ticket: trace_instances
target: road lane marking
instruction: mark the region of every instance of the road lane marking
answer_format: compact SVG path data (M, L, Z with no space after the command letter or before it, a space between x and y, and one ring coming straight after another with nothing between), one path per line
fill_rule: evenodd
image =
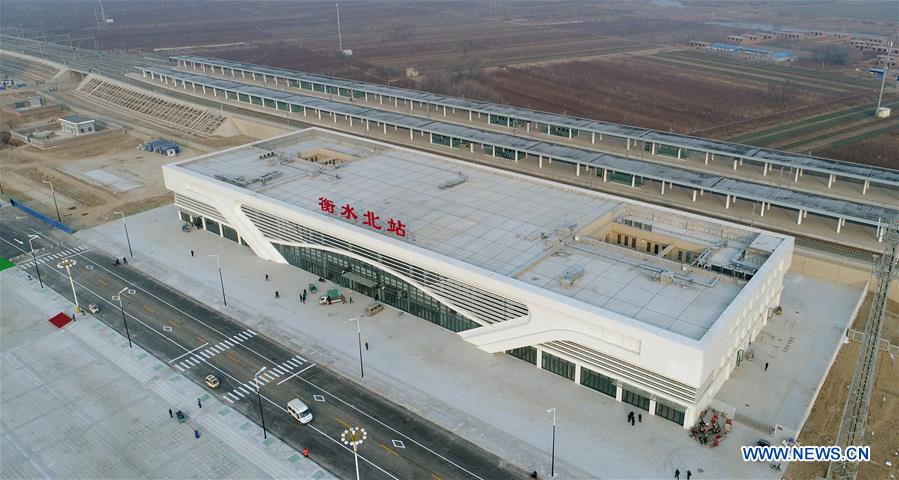
M103 286L108 286L108 282L102 278L97 278L96 281Z
M389 447L379 442L378 445L385 450L392 454L397 456L398 457L401 455Z
M442 478L437 475L431 472L432 480L443 480Z
M156 310L151 307L146 305L143 306L143 307L144 311L145 310L150 313L156 312L154 311Z
M277 385L280 385L291 379L296 376L315 366L315 364L314 363L309 365L305 368L296 372L277 383Z
M226 355L229 359L237 363L241 363L241 362L236 355L235 355L231 352L227 352Z
M342 425L346 428L351 428L351 425L340 418L335 416L333 417Z

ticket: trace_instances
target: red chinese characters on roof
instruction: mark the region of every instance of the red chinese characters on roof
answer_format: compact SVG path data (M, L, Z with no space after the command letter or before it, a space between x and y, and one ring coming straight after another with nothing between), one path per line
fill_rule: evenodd
M339 215L348 221L354 222L358 222L360 217L353 206L348 203L344 204L338 213L336 203L323 196L318 198L318 203L321 211L333 215ZM386 232L396 235L397 237L406 238L406 224L399 220L390 217L387 221L387 227ZM366 210L362 217L362 224L372 229L379 231L383 230L383 225L379 224L381 217L374 212Z

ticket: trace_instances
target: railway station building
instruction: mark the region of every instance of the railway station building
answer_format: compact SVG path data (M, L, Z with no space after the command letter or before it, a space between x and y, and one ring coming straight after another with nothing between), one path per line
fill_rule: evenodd
M572 388L588 388L687 428L712 399L778 306L793 247L792 237L764 231L342 133L312 128L163 166L165 185L172 191L182 220L247 246L259 257L301 268L452 331L486 352L510 355L572 381Z

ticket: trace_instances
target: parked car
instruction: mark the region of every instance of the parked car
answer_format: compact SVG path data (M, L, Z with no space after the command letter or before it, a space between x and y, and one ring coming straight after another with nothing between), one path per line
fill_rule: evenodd
M287 403L287 411L293 418L303 424L307 424L313 420L313 416L308 406L303 402L297 398L295 398Z
M345 298L342 294L334 298L330 298L330 297L326 295L319 298L319 303L322 305L327 305L339 303L345 303Z
M100 311L100 307L96 304L92 303L88 305L87 309L90 314L96 314Z
M375 315L380 312L384 310L384 306L381 302L375 301L368 304L365 308L365 314L370 317Z
M208 387L214 389L220 387L220 383L216 376L210 374L205 377L205 382Z

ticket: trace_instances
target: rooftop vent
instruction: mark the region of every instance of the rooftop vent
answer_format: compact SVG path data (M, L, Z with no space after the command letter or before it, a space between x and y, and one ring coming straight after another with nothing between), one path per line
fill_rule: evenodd
M563 287L569 288L573 286L575 282L583 276L585 272L585 268L578 266L573 266L566 269L561 275L560 281L560 285Z

